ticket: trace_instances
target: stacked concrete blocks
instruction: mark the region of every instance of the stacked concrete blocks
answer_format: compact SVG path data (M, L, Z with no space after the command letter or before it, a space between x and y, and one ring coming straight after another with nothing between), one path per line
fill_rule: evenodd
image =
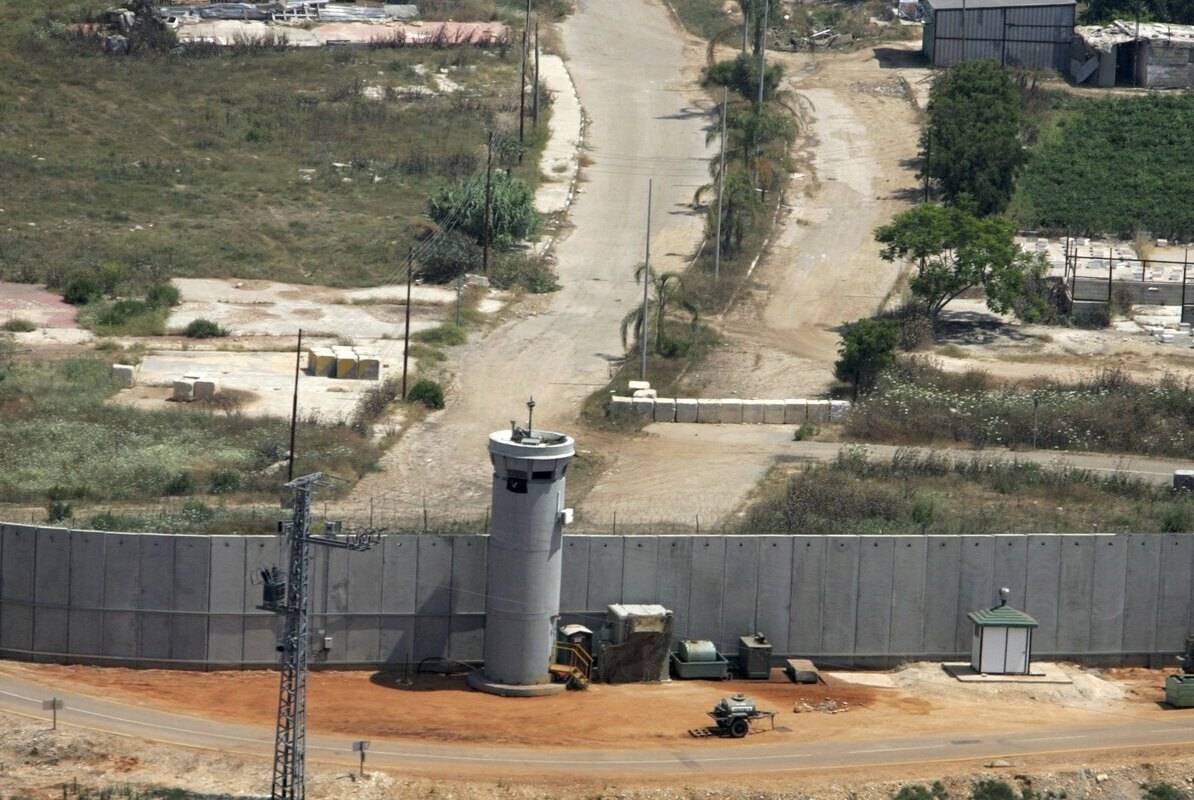
M696 399L678 398L674 400L675 406L675 421L679 423L694 423L698 421L698 402Z
M760 424L764 423L764 401L750 399L741 401L742 415L742 422L745 424Z
M335 377L336 365L336 359L334 351L329 347L316 347L308 349L308 371L315 377Z
M331 347L313 347L308 350L307 369L311 376L341 379L376 380L380 379L381 365L379 356L376 352L350 346L335 346Z
M785 424L785 401L779 400L765 400L760 402L763 404L763 422L766 424Z
M739 424L743 422L743 400L736 399L722 399L720 402L720 420L722 423Z
M788 399L783 401L784 406L783 417L784 424L795 425L802 425L808 421L808 401L799 399Z
M807 421L814 424L821 423L828 423L830 420L830 401L826 400L807 400Z
M718 424L776 424L801 425L807 422L816 423L842 422L850 410L850 402L842 400L810 400L800 399L770 400L727 398L659 398L653 389L635 388L631 397L612 395L609 409L612 417L636 416L659 422ZM633 380L630 384L643 384Z
M122 388L132 388L135 384L135 367L132 365L118 364L112 364L112 378L117 385Z
M701 398L697 400L697 417L696 421L699 423L721 423L721 402L718 400Z
M676 400L673 398L656 398L654 402L653 416L654 422L676 422Z

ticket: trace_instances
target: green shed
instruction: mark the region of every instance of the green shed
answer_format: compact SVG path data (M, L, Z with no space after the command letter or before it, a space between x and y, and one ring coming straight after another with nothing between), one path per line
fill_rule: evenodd
M1040 624L1028 614L1007 605L1005 597L998 607L970 612L968 616L974 625L973 632L971 666L975 672L987 674L1028 674L1030 669L1032 632Z

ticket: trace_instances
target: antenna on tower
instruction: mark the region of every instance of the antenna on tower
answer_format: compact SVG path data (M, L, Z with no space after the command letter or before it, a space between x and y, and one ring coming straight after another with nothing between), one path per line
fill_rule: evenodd
M527 433L533 435L534 430L533 425L533 412L536 404L533 396L530 396L526 404L528 411L528 420Z

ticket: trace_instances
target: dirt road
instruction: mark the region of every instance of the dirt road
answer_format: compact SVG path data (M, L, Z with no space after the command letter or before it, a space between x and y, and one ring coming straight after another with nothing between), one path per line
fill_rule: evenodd
M648 176L655 176L652 210L653 261L663 269L680 263L696 249L704 222L686 206L698 184L707 180L706 102L697 86L703 50L680 33L659 0L581 0L576 13L561 26L569 67L591 124L587 136L591 165L582 171L583 184L570 216L574 229L556 248L561 291L530 301L510 320L464 350L455 367L448 408L410 430L382 461L382 471L357 485L351 504L360 507L373 498L377 506L396 516L418 515L425 501L431 510L483 513L488 504L490 472L484 450L487 434L525 416L526 397L536 396L536 424L569 428L586 396L609 379L609 364L623 355L618 326L639 293L631 273L643 254Z

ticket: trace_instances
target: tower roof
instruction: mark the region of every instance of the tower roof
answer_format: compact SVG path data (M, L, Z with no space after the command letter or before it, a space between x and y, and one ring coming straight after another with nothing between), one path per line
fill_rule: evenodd
M1005 604L994 608L969 612L968 616L975 624L981 627L995 627L993 626L1024 628L1035 628L1040 624L1032 617L1026 613Z

